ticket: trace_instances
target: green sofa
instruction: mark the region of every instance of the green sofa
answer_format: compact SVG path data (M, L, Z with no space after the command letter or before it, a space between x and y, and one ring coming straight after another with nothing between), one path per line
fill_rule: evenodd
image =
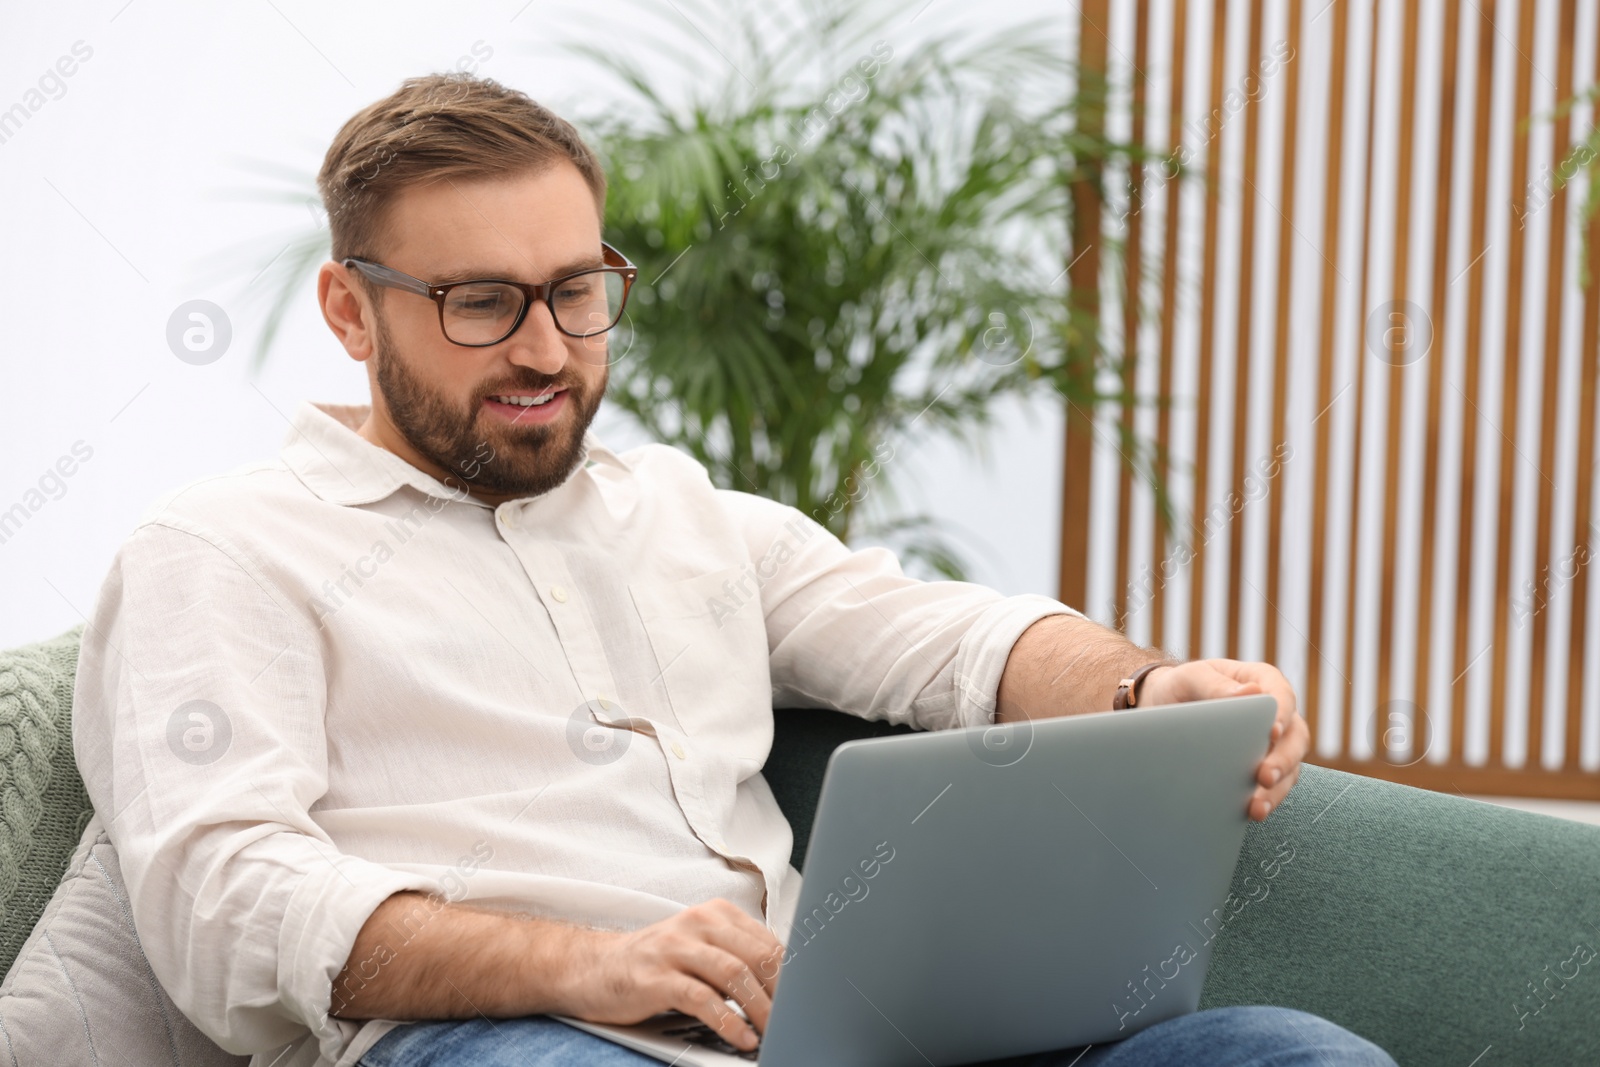
M1201 1006L1266 1003L1304 1009L1335 1021L1386 1048L1403 1066L1488 1067L1509 1064L1600 1064L1600 829L1307 765L1285 804L1264 823L1250 825L1235 873L1232 896L1205 926L1215 945ZM71 755L70 704L78 635L76 629L49 642L0 655L0 954L0 969L8 969L65 868L89 812ZM828 711L780 710L767 778L795 830L795 864L801 867L827 756L841 741L902 730Z

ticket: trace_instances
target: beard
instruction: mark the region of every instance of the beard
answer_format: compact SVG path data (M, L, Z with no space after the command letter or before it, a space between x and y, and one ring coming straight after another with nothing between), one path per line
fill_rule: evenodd
M598 385L591 389L575 374L545 375L526 367L513 367L514 377L475 393L465 408L455 406L448 398L424 384L398 350L384 318L379 315L376 333L377 383L395 427L421 456L471 488L499 495L525 496L540 495L562 484L581 461L583 439L604 394L609 375L608 365ZM484 410L482 401L489 396L515 392L538 392L552 387L568 391L564 403L572 410L559 416L554 424L506 425Z

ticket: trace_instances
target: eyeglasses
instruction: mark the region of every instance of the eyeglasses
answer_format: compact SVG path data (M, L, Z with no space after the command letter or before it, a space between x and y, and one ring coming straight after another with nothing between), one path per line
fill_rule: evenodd
M443 336L454 344L477 348L502 342L520 327L535 299L546 303L557 330L570 337L588 338L610 331L619 321L638 270L624 255L602 242L604 266L580 271L538 285L495 279L482 279L435 285L377 263L354 257L343 260L345 268L354 268L379 285L427 296L437 304Z

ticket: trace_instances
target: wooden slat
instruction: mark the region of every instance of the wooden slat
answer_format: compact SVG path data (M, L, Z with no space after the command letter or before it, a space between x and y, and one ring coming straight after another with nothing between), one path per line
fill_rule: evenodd
M1457 759L1464 752L1466 737L1466 677L1479 654L1468 648L1471 595L1474 511L1477 476L1475 466L1479 420L1477 402L1479 394L1482 317L1486 269L1483 262L1487 254L1488 166L1491 133L1493 52L1496 35L1496 0L1476 0L1478 47L1474 117L1474 162L1468 185L1472 214L1468 252L1465 345L1460 487L1458 518L1455 627L1451 663L1451 745Z
M1087 571L1088 567L1091 463L1094 440L1091 414L1075 404L1070 404L1065 418L1062 505L1063 517L1058 600L1087 612Z
M1322 667L1326 658L1321 650L1326 579L1331 421L1327 414L1339 395L1334 390L1337 271L1332 265L1324 265L1320 297L1320 327L1315 459L1311 528L1312 554L1309 596L1306 715L1313 739L1317 737L1321 711ZM1351 0L1331 0L1334 21L1329 99L1328 149L1322 242L1324 258L1337 263L1344 187L1341 179L1345 136L1345 85Z
M1189 564L1191 580L1189 636L1187 646L1190 657L1203 656L1205 589L1205 524L1209 503L1209 476L1215 317L1217 297L1217 273L1220 183L1217 175L1222 149L1220 134L1212 125L1222 113L1226 33L1226 2L1215 3L1212 31L1209 103L1205 123L1210 135L1206 156L1204 231L1198 370L1192 534L1194 542Z
M1174 331L1177 288L1181 199L1179 181L1171 179L1181 147L1186 60L1187 0L1174 0L1172 48L1170 67L1168 147L1172 156L1167 172L1161 303L1160 376L1154 469L1158 486L1163 493L1170 477L1171 401L1173 383ZM1152 540L1152 644L1165 648L1167 557L1165 530L1159 518L1159 509Z
M1292 2L1288 6L1287 42L1291 52L1284 64L1285 98L1281 175L1282 203L1278 234L1271 440L1274 455L1265 498L1269 507L1265 596L1268 608L1264 630L1264 659L1272 664L1278 662L1278 633L1282 614L1279 609L1284 507L1280 492L1282 446L1286 443L1292 286L1293 276L1293 242L1297 184L1296 161L1301 50L1303 46L1303 4Z
M1346 695L1341 727L1341 752L1350 753L1358 695L1353 685L1355 650L1358 581L1360 570L1359 534L1362 509L1361 452L1365 411L1365 370L1368 359L1365 304L1368 287L1371 235L1371 208L1374 179L1375 117L1378 52L1379 0L1373 0L1368 48L1368 97L1363 215L1358 289L1363 327L1357 331L1356 372L1353 388L1356 408L1351 454L1352 475L1347 590L1345 605L1345 663Z
M1600 801L1600 775L1569 772L1539 772L1494 766L1481 767L1452 765L1437 766L1424 762L1406 765L1380 760L1361 760L1314 757L1309 762L1352 773L1446 793Z
M1126 243L1126 279L1123 306L1123 351L1121 419L1123 440L1131 440L1134 433L1135 400L1138 386L1137 373L1142 296L1142 202L1144 179L1142 162L1130 164L1128 188L1129 206ZM1119 464L1119 481L1114 612L1118 628L1126 631L1131 547L1131 504L1133 492L1133 471L1129 462ZM1131 141L1137 145L1145 143L1145 105L1147 84L1149 0L1141 0L1136 9L1135 50L1131 75Z
M1094 412L1069 403L1065 418L1062 503L1062 528L1058 599L1069 605L1086 609L1089 558L1089 524L1094 438L1093 426ZM1074 307L1090 314L1098 314L1100 280L1103 203L1096 182L1085 180L1073 184L1074 248L1067 251L1068 297ZM1109 0L1083 0L1080 6L1079 67L1086 76L1104 81L1108 41L1106 33ZM1079 128L1092 135L1104 130L1103 107L1098 101L1080 104L1077 116Z
M1500 766L1503 758L1507 696L1505 686L1510 638L1509 622L1513 524L1515 507L1516 447L1518 424L1518 393L1524 271L1525 235L1520 227L1511 226L1508 238L1506 285L1506 313L1499 434L1499 503L1493 639L1491 652L1489 765ZM1510 192L1513 214L1519 216L1526 214L1529 144L1523 123L1530 115L1533 35L1536 4L1524 0L1519 5L1515 92L1512 139Z
M1432 325L1411 321L1402 309L1409 296L1410 242L1417 70L1422 46L1418 32L1420 4L1405 4L1401 46L1401 84L1395 207L1393 276L1391 290L1396 312L1406 317L1402 333L1386 323L1390 369L1388 374L1384 493L1375 506L1381 508L1385 534L1382 555L1375 700L1380 708L1394 698L1392 682L1392 654L1396 592L1400 577L1396 572L1396 554L1399 541L1399 485L1406 369L1414 355L1401 347L1419 344L1419 332L1426 329L1431 343ZM1417 745L1419 721L1408 723L1408 745ZM1378 724L1380 743L1388 728L1387 722Z
M1594 525L1596 521L1593 492L1596 409L1596 380L1600 373L1600 295L1592 289L1586 294L1583 323L1583 343L1580 361L1580 393L1577 444L1577 492L1574 519L1573 544L1584 548L1572 582L1572 602L1567 661L1568 665L1563 763L1565 770L1576 770L1580 767L1585 676L1588 664L1585 638L1589 617L1589 572L1594 560ZM1600 217L1587 229L1587 261L1590 274L1600 280Z
M1418 616L1415 647L1417 703L1431 724L1430 686L1434 588L1436 563L1434 555L1443 392L1443 372L1446 360L1446 297L1450 279L1449 252L1455 142L1456 95L1461 3L1449 0L1443 6L1444 21L1441 66L1439 137L1436 168L1437 198L1435 202L1431 294L1429 313L1433 332L1432 349L1427 355L1429 367L1420 522ZM1424 735L1429 746L1435 743L1438 732L1430 725ZM1451 741L1459 746L1458 736Z
M1587 225L1584 254L1588 287L1583 294L1584 305L1579 360L1579 401L1576 437L1576 493L1572 542L1584 548L1573 584L1567 663L1568 667L1563 764L1564 771L1575 774L1580 770L1584 688L1587 662L1586 629L1589 622L1589 569L1592 562L1595 516L1593 492L1596 415L1596 380L1600 375L1600 289L1600 214ZM1600 40L1596 41L1594 78L1600 74ZM1591 106L1590 129L1600 123L1600 110ZM1595 25L1600 32L1600 18Z
M1528 766L1535 768L1541 764L1546 706L1546 651L1549 614L1551 550L1553 535L1553 496L1559 411L1559 386L1567 221L1565 216L1566 188L1557 186L1548 205L1549 234L1547 251L1544 350L1540 426L1540 449L1534 580L1535 589L1530 608L1532 615L1530 679L1527 701ZM1576 4L1561 3L1556 84L1563 96L1579 89L1572 85L1573 41L1576 30ZM1570 112L1562 112L1555 120L1551 141L1550 167L1556 166L1570 146Z
M1243 157L1241 162L1245 192L1241 202L1238 318L1235 326L1233 429L1231 456L1232 476L1228 518L1229 534L1228 604L1225 656L1240 657L1239 630L1244 591L1243 558L1246 455L1250 419L1251 349L1254 286L1256 207L1259 198L1256 187L1259 116L1261 37L1263 15L1262 0L1251 0L1246 56ZM1248 91L1252 75L1256 80L1256 91Z

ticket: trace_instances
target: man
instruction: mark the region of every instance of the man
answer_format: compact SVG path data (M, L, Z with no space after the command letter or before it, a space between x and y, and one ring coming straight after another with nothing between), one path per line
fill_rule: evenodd
M319 176L334 245L317 287L326 323L370 379L371 407L301 406L279 460L196 482L159 501L121 549L99 596L78 672L76 757L120 855L137 926L153 969L178 1006L218 1043L265 1066L641 1063L636 1055L547 1018L550 1013L620 1023L678 1008L748 1050L766 1022L799 876L787 863L793 837L760 773L771 743L773 705L829 707L931 729L1109 709L1120 681L1149 663L1136 698L1154 704L1265 691L1281 709L1248 814L1264 819L1295 782L1308 737L1291 689L1273 666L1224 660L1172 663L1043 596L1006 597L973 584L909 580L885 549L851 550L789 506L713 487L699 464L663 445L614 454L587 432L608 382L607 338L634 278L625 256L601 244L605 175L573 128L519 93L461 75L418 78L352 117L334 140ZM1233 1009L1177 1019L1092 1054L1115 1064L1229 1062L1260 1048L1280 1062L1390 1063L1378 1050L1319 1018L1281 1010Z

